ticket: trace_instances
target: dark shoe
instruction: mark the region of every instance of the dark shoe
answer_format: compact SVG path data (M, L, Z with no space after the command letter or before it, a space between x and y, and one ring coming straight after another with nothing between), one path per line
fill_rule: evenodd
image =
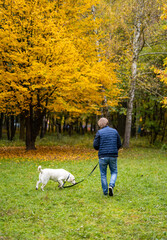
M109 196L113 196L113 188L111 187L109 187Z

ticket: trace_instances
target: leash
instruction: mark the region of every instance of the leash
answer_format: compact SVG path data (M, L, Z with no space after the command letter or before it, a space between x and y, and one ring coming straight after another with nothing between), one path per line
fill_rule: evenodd
M81 181L74 183L76 184L65 186L63 184L63 188L67 188L72 187L84 181L85 179L86 178L82 179ZM88 177L93 173L97 166L98 166L99 162L98 162L93 169L88 175ZM65 183L64 182L64 184L65 184Z

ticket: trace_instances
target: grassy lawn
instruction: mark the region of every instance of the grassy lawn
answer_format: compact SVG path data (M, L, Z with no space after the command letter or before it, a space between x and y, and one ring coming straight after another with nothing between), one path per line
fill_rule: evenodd
M163 240L167 239L166 216L167 211L166 206L167 202L166 179L167 166L166 168L167 152L158 149L134 145L130 149L121 151L118 160L118 177L114 191L114 197L103 196L101 186L99 169L97 168L90 177L86 178L97 162L97 152L80 143L80 147L76 144L67 147L65 144L58 148L46 147L44 150L40 145L36 153L32 152L28 155L24 154L24 150L16 147L13 155L7 154L9 149L1 145L0 150L4 151L0 158L0 195L0 239L7 240L15 239L19 240L46 240L57 239L61 240L82 239L122 239L133 239L137 240L148 239ZM36 192L35 188L38 177L37 169L38 165L49 168L63 168L75 175L76 182L85 177L85 181L71 188L62 189L58 189L58 184L50 181L46 186L44 193L40 189Z

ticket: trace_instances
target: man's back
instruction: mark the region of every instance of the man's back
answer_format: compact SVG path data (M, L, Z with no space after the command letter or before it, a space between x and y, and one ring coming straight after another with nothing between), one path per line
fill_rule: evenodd
M94 144L93 145L96 150L99 150L99 154L98 152L99 157L117 157L118 155L118 150L121 146L121 142L120 137L117 131L117 130L114 129L109 127L110 126L106 126L98 131L96 135L94 140Z

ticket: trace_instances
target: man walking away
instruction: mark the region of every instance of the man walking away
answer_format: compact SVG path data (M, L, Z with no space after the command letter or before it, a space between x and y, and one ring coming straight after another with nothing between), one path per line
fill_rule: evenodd
M101 129L97 131L93 144L93 147L97 150L98 150L99 163L101 178L101 183L104 195L108 195L108 190L109 192L109 196L113 196L113 188L115 187L115 183L117 178L117 164L118 150L120 149L121 145L121 140L117 130L108 126L108 121L106 118L102 118L98 121L98 125ZM109 166L111 176L109 184L109 188L108 189L107 176L107 166Z

